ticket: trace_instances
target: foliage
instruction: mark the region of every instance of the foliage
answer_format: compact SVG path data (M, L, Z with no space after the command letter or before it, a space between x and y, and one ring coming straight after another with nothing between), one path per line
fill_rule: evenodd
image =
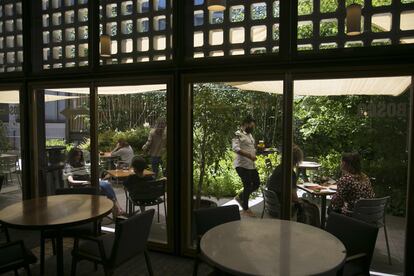
M326 22L322 21L320 24L320 36L323 37L336 36L338 33L338 24L336 21ZM298 24L297 37L299 39L305 39L313 37L313 25L309 22L306 21ZM313 7L313 1L309 0L298 0L298 16L309 15L314 12ZM338 0L320 0L320 13L326 13L337 12L338 6ZM391 0L373 0L371 4L375 7L382 6L388 6L391 4ZM346 0L346 6L355 3L359 4L364 5L364 0ZM372 32L382 32L387 31L374 24L372 24ZM374 46L378 46L390 44L390 41L385 40L383 41L376 41ZM345 46L350 47L359 47L364 46L360 43L349 43ZM300 51L307 50L311 50L313 49L308 47L299 49ZM326 49L333 48L335 47L322 47L319 49ZM361 28L364 28L363 22L361 22ZM414 1L412 0L402 0L405 1Z
M328 175L339 176L340 156L342 152L358 151L363 159L363 169L368 176L374 179L374 186L377 196L392 195L390 208L393 214L400 215L405 213L405 198L407 163L407 134L408 112L404 112L390 116L386 113L379 113L379 110L402 104L408 104L408 92L398 97L380 96L350 96L328 97L303 97L295 101L295 134L297 143L301 146L307 156L317 157Z
M217 198L228 197L233 197L240 192L243 188L241 181L236 171L233 166L234 154L231 150L227 150L225 153L223 158L219 160L217 165L208 166L207 171L201 192L202 195L209 196L213 196ZM256 164L262 185L266 182L269 173L266 169L265 160L268 157L276 167L281 161L281 156L275 153L267 156L259 155ZM194 166L194 175L199 175L200 171L199 166ZM194 185L194 192L197 193L198 185Z
M68 152L75 146L71 143L65 143L67 142L63 139L47 139L46 142L46 147L57 147L59 146L66 147L65 151Z
M109 131L127 131L134 129L142 128L144 122L148 122L159 117L165 117L167 105L166 104L166 92L150 92L152 93L116 95L101 95L98 97L99 103L98 107L99 109L99 124L98 129L100 132Z
M130 144L133 149L135 153L142 152L142 146L146 143L149 133L150 129L145 127L138 127L140 128L125 130L127 131L117 131L111 130L101 131L98 136L98 144L99 150L104 151L110 151L114 149L117 142L120 138L124 139Z
M390 213L397 215L404 215L407 165L407 141L408 107L404 112L390 116L379 111L389 107L408 103L408 92L398 97L382 96L358 96L296 97L294 104L294 140L304 151L306 157L315 157L322 165L321 174L325 174L336 178L340 176L340 157L343 152L358 151L363 159L363 170L372 179L375 191L377 196L391 195ZM243 115L250 113L256 118L257 124L254 136L257 140L265 140L265 145L279 148L282 134L281 123L281 96L261 92L243 91L221 84L198 84L194 86L193 103L193 191L198 196L202 195L220 197L234 196L242 188L240 180L232 164L234 156L231 149L231 139ZM262 182L266 181L267 175L263 156L259 156L256 162ZM273 165L280 164L280 156L276 154L271 156Z
M264 140L267 145L278 145L281 137L281 96L259 92L243 92L222 84L198 84L194 85L193 108L193 162L194 190L197 199L208 192L215 196L220 197L224 195L235 195L241 184L237 175L231 164L234 155L230 151L231 141L235 132L238 128L243 117L250 113L256 120L257 127L254 135L257 139Z

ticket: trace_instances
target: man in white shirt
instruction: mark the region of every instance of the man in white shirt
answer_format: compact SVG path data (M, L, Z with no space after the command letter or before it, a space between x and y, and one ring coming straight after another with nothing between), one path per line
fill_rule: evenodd
M235 136L232 140L232 149L236 154L234 162L234 166L243 183L243 190L240 194L236 196L236 199L243 208L243 214L250 216L255 216L253 212L249 208L248 203L250 195L260 187L260 180L258 172L255 165L256 157L256 146L255 141L251 133L252 133L255 127L255 120L249 116L243 120L240 130L236 131Z

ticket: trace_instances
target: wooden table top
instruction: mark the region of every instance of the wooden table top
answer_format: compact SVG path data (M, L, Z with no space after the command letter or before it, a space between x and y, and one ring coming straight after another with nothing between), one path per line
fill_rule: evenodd
M14 154L6 154L2 153L1 155L0 153L0 158L6 158L10 157L11 159L11 157L18 158L18 155Z
M321 164L316 162L310 161L303 161L298 164L298 168L309 169L317 169L321 167Z
M210 230L202 237L200 246L203 255L218 268L226 272L237 275L316 275L321 273L335 271L342 265L346 257L346 250L341 241L329 233L318 228L308 225L291 221L272 219L242 219L244 220L222 224Z
M118 178L125 178L129 176L134 174L133 168L128 170L110 170L106 171L113 177ZM149 170L145 169L143 173L145 177L146 176L154 176L155 174L155 173Z
M332 195L336 193L336 190L330 189L329 186L321 186L322 185L314 186L318 188L320 187L321 189L321 190L313 188L314 187L306 187L306 183L304 184L298 184L297 186L298 188L314 195Z
M77 195L58 195L38 198L19 202L4 208L0 212L0 222L15 228L36 229L44 229L65 227L89 222L108 215L112 210L113 206L113 202L104 196L90 195Z
M98 156L100 156L100 158L118 158L111 155L113 154L110 152L104 152Z

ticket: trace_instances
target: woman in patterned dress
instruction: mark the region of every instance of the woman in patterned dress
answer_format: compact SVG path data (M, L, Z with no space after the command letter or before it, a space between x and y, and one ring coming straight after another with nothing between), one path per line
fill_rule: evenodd
M375 195L369 177L361 172L361 159L358 153L344 153L342 156L341 163L342 177L337 182L337 192L333 196L331 202L331 210L345 214L350 212L353 210L355 202L361 199L366 199L375 197Z

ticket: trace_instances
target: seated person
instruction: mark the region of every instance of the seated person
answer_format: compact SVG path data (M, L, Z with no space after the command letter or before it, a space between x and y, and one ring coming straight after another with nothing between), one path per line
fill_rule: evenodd
M119 157L119 158L121 162L127 164L129 167L131 164L132 160L134 156L134 152L132 148L128 143L126 140L121 138L122 139L119 139L117 144L115 148L111 153L111 156L114 157Z
M130 194L131 198L135 194L139 195L142 191L142 183L153 180L155 179L151 176L144 176L144 171L147 167L147 165L145 159L139 156L135 156L132 161L131 167L133 168L135 174L128 176L128 178L124 181L124 185ZM145 211L145 210L144 206L140 206L141 211Z
M330 209L334 211L346 214L353 210L355 202L361 199L367 199L375 197L375 195L369 178L365 174L361 172L361 159L359 153L342 153L341 163L342 177L337 182L337 192L332 196Z
M74 148L69 151L68 155L68 159L63 172L64 176L67 180L71 186L81 186L85 185L90 184L90 175L89 171L85 166L82 150L78 148ZM114 215L120 215L125 213L120 206L117 200L115 192L109 182L105 180L99 180L100 189L104 192L106 196L114 202Z
M297 195L297 176L295 170L299 164L303 159L303 153L301 149L297 145L293 145L292 154L293 159L292 182L292 202L295 207L299 204L299 199ZM280 163L274 170L272 174L269 178L267 182L267 188L275 192L280 201L282 197L282 192L281 188L283 181L282 175L283 173L282 165Z

